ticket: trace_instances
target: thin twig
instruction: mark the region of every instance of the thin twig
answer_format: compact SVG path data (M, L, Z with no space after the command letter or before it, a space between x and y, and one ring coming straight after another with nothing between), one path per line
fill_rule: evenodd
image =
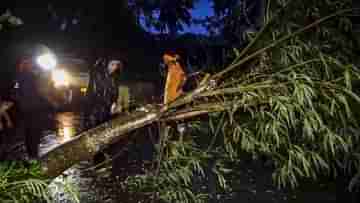
M212 76L211 79L218 79L224 75L225 74L231 71L237 67L252 59L256 57L262 53L270 49L287 40L307 30L316 26L329 19L344 13L352 11L354 9L344 9L327 16L320 19L302 28L298 29L298 30L279 39L273 42L267 46L258 50L255 52L243 58L243 59L236 63L231 65L218 73Z

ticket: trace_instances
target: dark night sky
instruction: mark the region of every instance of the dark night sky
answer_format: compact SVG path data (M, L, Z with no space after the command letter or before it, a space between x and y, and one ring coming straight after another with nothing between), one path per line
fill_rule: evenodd
M207 16L211 16L214 15L213 9L212 9L210 4L208 0L200 0L198 4L195 5L195 9L192 12L193 18L203 18ZM201 26L197 26L193 25L194 26L186 27L185 28L184 32L199 33L203 34L207 33L206 29L205 28Z
M208 0L200 0L199 2L195 4L195 8L191 11L193 19L194 18L203 18L207 16L212 16L214 13L212 8L210 7L212 6L209 2ZM188 32L196 34L207 34L207 30L202 26L198 25L194 25L188 26L185 25L184 27L184 31L181 33L186 33ZM153 29L146 28L145 26L144 26L146 30L152 32L156 33L158 32Z
M191 11L193 18L203 18L207 16L212 16L213 14L214 13L210 3L208 0L199 0L199 2L195 4L195 9L194 9ZM207 32L205 28L199 25L194 25L188 26L184 25L184 33L189 32L199 34L206 34ZM145 28L146 30L157 33L156 32L156 31L152 29Z

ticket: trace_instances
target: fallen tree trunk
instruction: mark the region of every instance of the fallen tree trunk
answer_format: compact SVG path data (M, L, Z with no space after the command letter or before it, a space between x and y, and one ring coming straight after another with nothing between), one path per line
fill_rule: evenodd
M58 146L41 157L41 163L44 174L51 178L57 176L75 164L81 161L87 160L94 156L98 152L110 144L116 141L126 137L126 134L131 131L145 126L159 119L159 113L153 112L148 113L142 112L137 113L126 117L117 117L96 127L82 133L70 141Z
M230 104L208 103L172 112L163 112L158 109L148 112L137 112L125 117L123 116L119 116L105 123L82 133L73 139L63 144L58 146L41 157L41 163L44 174L50 178L56 177L63 173L65 170L82 161L91 159L95 154L105 148L110 144L122 139L126 138L129 132L146 126L157 121L162 121L164 122L180 120L190 118L204 114L207 114L211 112L222 111L231 106Z

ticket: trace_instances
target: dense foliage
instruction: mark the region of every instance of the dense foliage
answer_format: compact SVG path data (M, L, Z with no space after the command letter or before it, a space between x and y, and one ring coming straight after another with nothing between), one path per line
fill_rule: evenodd
M189 94L194 96L182 98L170 106L169 111L186 106L191 107L196 104L211 103L225 107L227 111L219 113L213 113L198 120L185 123L188 129L184 133L179 124L168 126L160 124L161 134L157 149L157 158L145 174L129 177L125 183L131 190L145 193L154 200L161 200L165 202L205 202L216 197L214 191L225 190L232 188L227 183L225 174L231 171L226 167L230 161L234 167L244 152L251 154L265 156L273 162L274 168L273 178L276 185L296 187L303 178L315 180L320 177L336 177L341 175L354 177L349 184L349 189L355 190L358 186L360 174L359 137L358 112L354 111L360 102L356 89L360 76L360 71L357 67L351 22L346 15L351 13L352 2L347 0L276 0L267 2L264 25L260 31L246 36L249 41L248 46L240 50L234 49L232 54L233 62L224 68L221 67L194 91ZM23 177L22 175L6 176L12 171L23 170L18 174L30 174L26 168L5 164L0 173L2 182L0 197L6 200L25 194L25 200L45 195L42 182L31 182L13 193L11 186L23 184L22 179L11 179L10 177ZM240 7L234 7L231 13L241 13ZM242 34L237 30L233 30L234 35ZM217 3L219 11L226 11ZM177 21L172 20L173 26L178 26ZM229 27L237 27L229 21ZM190 2L187 8L192 8ZM174 126L180 127L178 131ZM184 15L187 22L188 16Z
M6 203L14 202L25 203L29 203L35 201L46 200L50 203L47 187L47 182L42 176L40 172L40 165L34 162L29 163L11 162L4 161L0 163L0 201Z
M9 26L18 26L22 24L22 20L17 17L13 16L9 10L6 11L6 12L1 15L0 16L0 32L4 27Z
M268 157L274 165L273 181L279 185L296 187L301 179L305 178L315 180L322 177L353 176L348 188L355 190L360 171L358 121L356 109L360 101L355 88L360 80L360 71L356 66L355 48L352 44L352 27L347 15L351 13L352 1L323 0L316 1L268 1L264 27L256 34L247 36L250 41L246 48L234 51L234 60L230 65L211 76L207 84L216 83L217 85L198 94L189 101L183 98L183 103L190 105L208 102L214 102L225 107L230 107L227 112L210 114L208 118L197 123L198 129L206 129L208 125L211 130L189 135L180 135L175 128L162 134L158 150L157 167L146 174L128 178L127 182L132 189L149 193L154 192L153 196L161 199L165 202L206 202L212 190L201 190L195 185L202 179L201 185L207 185L210 176L215 176L223 189L227 188L223 174L227 171L221 163L231 160L237 161L244 152ZM181 102L176 102L172 107L177 108ZM192 94L202 88L198 88Z

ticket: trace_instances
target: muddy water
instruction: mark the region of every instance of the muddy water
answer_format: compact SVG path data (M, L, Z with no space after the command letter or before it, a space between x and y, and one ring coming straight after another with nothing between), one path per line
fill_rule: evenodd
M67 170L60 176L53 180L50 185L51 195L54 200L54 203L73 203L77 202L86 203L110 203L133 202L140 202L138 201L132 201L133 197L128 196L122 192L121 187L111 174L111 164L105 165L99 169L95 169L92 161L84 161ZM41 155L66 142L78 135L82 130L82 125L84 122L84 118L77 113L71 112L64 112L49 116L49 123L44 123L46 130L42 132L42 136L40 146L40 155ZM8 152L10 159L21 160L26 156L26 151L21 137L19 137L9 144L14 145ZM72 194L77 194L78 200L74 200Z
M54 120L55 124L55 128L48 130L42 140L40 146L40 154L43 154L49 151L55 147L70 140L78 134L82 121L81 116L75 113L71 112L57 113ZM87 191L91 191L90 188L87 188L87 184L88 180L80 176L81 172L81 166L88 163L80 163L80 164L71 168L66 171L60 176L53 180L50 186L53 198L56 203L68 203L75 202L71 195L71 191L78 195L84 190ZM91 194L86 193L88 197Z
M53 180L50 186L54 203L71 203L75 202L88 203L134 203L143 202L141 197L137 196L129 195L123 185L116 179L114 174L121 173L125 178L128 174L138 172L139 168L138 164L131 164L125 160L133 160L131 155L127 154L124 161L120 156L117 165L112 165L111 162L106 161L107 163L96 169L91 161L85 161L78 164L64 172L62 175ZM55 116L55 126L52 130L48 130L41 143L40 150L42 154L67 141L78 135L82 130L82 125L84 122L84 118L77 113L69 112L63 112L65 113L60 113ZM129 148L123 144L120 151L116 150L118 155L124 155ZM79 198L76 202L72 196L75 192ZM118 144L115 148L119 148ZM120 178L117 174L116 178Z
M80 115L72 112L63 112L65 113L60 113L56 114L54 120L55 124L53 129L49 129L43 133L45 134L43 137L41 141L40 148L40 154L43 154L55 147L70 140L72 138L77 135L80 130L82 119Z
M54 203L70 203L77 202L72 194L76 194L79 202L83 203L111 202L111 200L106 193L99 195L93 183L97 179L94 170L91 170L92 164L86 161L78 164L64 172L62 175L53 180L50 186L53 199L54 199ZM57 146L68 141L77 135L78 135L81 130L81 125L84 120L79 114L71 112L66 112L62 113L58 113L55 117L55 127L46 131L40 145L40 154L43 154Z

